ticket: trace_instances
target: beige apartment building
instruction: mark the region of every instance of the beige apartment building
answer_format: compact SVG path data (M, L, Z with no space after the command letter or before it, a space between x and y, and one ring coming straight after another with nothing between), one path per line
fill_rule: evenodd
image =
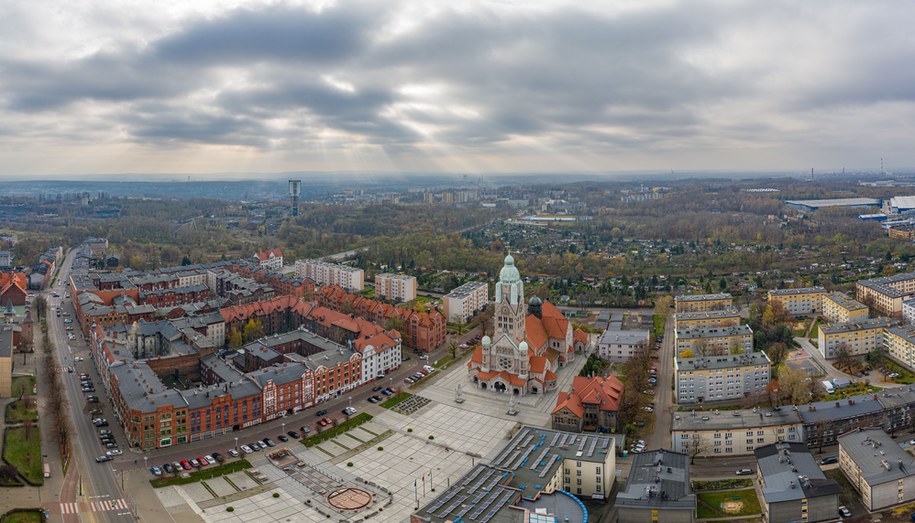
M305 259L295 261L295 277L312 279L317 285L337 285L350 292L357 292L364 289L364 270L344 265L328 263L318 260Z
M830 323L846 323L868 319L869 311L867 306L843 293L837 292L826 295L823 299L823 303L822 316Z
M408 302L416 299L417 281L415 277L406 275L387 273L384 273L375 275L375 296L380 299L401 302Z
M675 343L678 354L684 350L689 349L697 356L709 351L728 353L732 347L738 347L744 352L753 352L753 331L747 324L722 327L675 329Z
M857 490L866 509L870 511L878 511L892 506L905 504L915 500L915 458L903 449L882 428L861 428L839 436L839 467L852 485Z
M716 294L688 295L677 296L675 299L675 310L677 313L688 312L702 312L722 309L733 306L733 299L730 293L720 293Z
M903 302L915 295L915 272L909 273L902 273L891 276L858 281L856 285L856 297L860 302L873 308L883 314L893 317L902 317Z
M866 354L877 347L883 346L884 340L884 330L890 327L890 321L884 318L877 318L845 323L838 323L819 326L818 349L826 359L834 359L840 347L844 346L849 353L856 356Z
M7 398L12 396L13 349L15 342L15 337L12 325L4 325L0 331L0 398Z
M915 370L915 328L909 327L892 327L884 329L884 350L890 357L911 370Z
M672 414L671 448L675 451L684 453L690 456L709 457L752 455L755 449L761 446L784 441L801 443L805 441L803 420L798 412L788 406L775 411L771 409L745 409L728 411L676 412Z
M675 325L677 329L713 328L735 326L741 323L741 319L737 308L732 306L727 306L722 309L699 312L684 312L675 314Z
M470 320L475 313L483 309L488 303L488 284L484 282L470 281L454 289L443 297L444 314L448 322L465 322Z
M736 355L685 358L676 357L674 361L675 393L676 402L681 404L738 400L753 394L764 394L771 377L771 362L765 352L752 352Z
M806 287L808 288L784 289L773 289L768 292L768 300L780 302L789 313L794 315L817 314L823 309L823 299L827 294L826 288L820 287Z

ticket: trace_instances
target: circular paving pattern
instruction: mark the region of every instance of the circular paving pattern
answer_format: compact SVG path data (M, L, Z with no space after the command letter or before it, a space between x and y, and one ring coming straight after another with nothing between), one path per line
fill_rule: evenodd
M335 508L342 510L357 510L365 507L371 504L373 500L372 493L362 489L349 487L345 487L332 491L326 498L328 503Z

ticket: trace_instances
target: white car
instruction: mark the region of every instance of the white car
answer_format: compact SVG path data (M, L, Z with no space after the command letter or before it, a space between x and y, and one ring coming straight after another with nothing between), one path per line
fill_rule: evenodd
M106 455L113 457L114 456L118 456L123 454L123 452L119 449L114 449L106 452Z
M236 449L232 448L227 451L230 456L235 457L239 457L239 453Z
M251 454L254 452L252 448L247 445L241 445L240 447L242 451L246 454Z
M205 455L204 458L207 462L207 463L211 464L211 465L216 463L215 457L214 459L212 455Z

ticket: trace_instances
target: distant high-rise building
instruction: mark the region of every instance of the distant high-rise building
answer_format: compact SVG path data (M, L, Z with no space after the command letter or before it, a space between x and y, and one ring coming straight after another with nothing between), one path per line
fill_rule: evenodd
M291 197L291 205L290 214L294 217L299 215L298 202L299 197L301 192L301 180L289 180L289 193Z

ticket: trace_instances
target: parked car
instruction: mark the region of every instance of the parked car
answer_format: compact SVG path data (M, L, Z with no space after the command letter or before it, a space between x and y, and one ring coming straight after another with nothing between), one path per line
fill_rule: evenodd
M381 390L383 388L379 386L376 386L372 388L372 391L376 392Z
M122 450L116 449L112 449L114 450L108 450L105 455L112 456L118 456L123 454Z
M207 455L202 458L202 460L206 461L206 463L212 465L212 464L216 464L217 460L216 459L213 455Z
M239 453L236 449L232 448L233 449L228 449L227 453L232 457L236 458L239 457L240 454ZM244 446L242 446L243 451L244 450Z
M96 458L96 462L99 463L110 461L113 459L111 456L105 455L101 455Z
M162 468L165 472L170 474L175 470L171 463L165 463Z
M739 469L734 473L737 475L751 475L755 472L752 469L748 468L742 468L744 469Z
M278 439L282 442L287 442L289 441L289 437L284 434L280 434L278 437Z
M115 442L111 441L113 442L106 442L104 446L108 449L114 449L118 447L118 446Z
M102 418L97 418L92 420L93 424L97 427L103 427L108 426L108 423L106 419Z
M198 463L201 468L210 464L208 460L201 456L201 457L196 458Z
M265 438L261 441L268 447L275 447L276 445L274 441L272 439L268 438Z
M827 464L833 464L838 462L836 461L838 461L836 456L829 456L820 460L820 464L826 465Z
M852 516L851 512L847 507L843 505L838 507L838 512L840 516L847 518Z
M303 436L308 434L311 430L310 428L303 426L301 428L300 426L300 431Z
M187 460L182 460L180 464L181 464L181 467L185 470L191 470L192 468L191 463Z
M224 458L221 453L215 452L208 456L207 455L208 460L211 456L215 462L220 462L220 463L224 461Z
M200 466L200 462L195 458L192 458L189 463L190 463L191 466L196 468Z
M252 448L247 445L241 445L240 447L242 451L246 454L250 454L254 452ZM235 450L234 449L230 450L230 454L231 454L233 453L231 452ZM236 458L238 453L237 453L236 451L236 457L235 455Z
M300 439L300 436L298 432L294 431L289 431L287 432L288 436L289 436L294 439Z

